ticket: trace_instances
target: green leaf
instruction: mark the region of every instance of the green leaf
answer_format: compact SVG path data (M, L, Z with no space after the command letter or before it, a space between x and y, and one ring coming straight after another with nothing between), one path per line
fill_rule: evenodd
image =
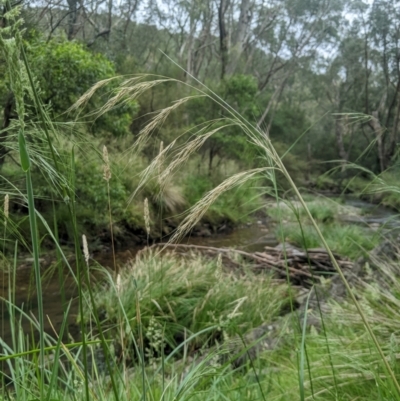
M25 138L22 130L20 130L18 139L19 143L19 147L21 163L21 166L24 172L27 172L30 168L30 159L27 150Z

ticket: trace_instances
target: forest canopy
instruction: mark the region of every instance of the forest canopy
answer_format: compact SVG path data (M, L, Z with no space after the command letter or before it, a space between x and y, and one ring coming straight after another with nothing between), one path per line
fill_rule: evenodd
M400 113L400 55L399 2L383 0L368 1L316 0L225 0L165 1L129 0L96 2L72 0L41 0L24 4L23 9L27 36L33 63L42 72L38 74L45 101L51 101L54 111L60 111L98 79L118 74L152 73L206 84L247 118L265 130L273 140L290 146L302 135L304 136L291 151L309 165L317 161L338 160L358 163L376 172L381 172L396 164ZM142 99L139 114L145 114L163 106L178 93ZM235 158L234 149L229 150L222 137L216 140L222 145L209 145L212 160L215 152ZM200 117L195 114L207 105L197 105L189 109L182 125L195 123ZM63 66L69 69L62 77ZM4 82L2 97L6 97ZM132 131L139 126L133 122Z

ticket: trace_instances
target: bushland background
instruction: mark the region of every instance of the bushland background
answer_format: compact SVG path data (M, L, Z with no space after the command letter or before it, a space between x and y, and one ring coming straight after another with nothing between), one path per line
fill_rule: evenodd
M143 1L139 0L99 1L70 0L25 2L22 8L24 38L27 56L40 90L41 98L63 134L64 147L69 147L72 140L83 145L76 150L77 198L80 203L78 223L97 238L107 237L107 194L98 176L101 147L106 144L116 173L112 192L116 243L143 238L144 225L141 201L148 196L152 212L170 220L154 236L165 235L178 224L175 216L232 173L264 164L258 152L235 127L216 133L201 148L196 158L168 184L161 200L154 197L155 188L149 184L139 196L140 201L126 206L126 200L136 187L138 174L159 151L161 141L166 148L177 136L191 132L202 123L225 117L227 112L203 97L184 104L156 129L150 142L134 157L128 154L140 131L157 111L169 106L173 101L193 94L190 88L171 83L152 88L137 99L126 102L100 117L91 114L102 106L113 89L99 91L78 114L67 112L73 103L99 80L127 74L144 73L172 77L196 87L204 84L265 133L282 156L289 171L300 186L332 191L361 190L363 179L371 180L371 174L386 174L385 178L392 183L397 171L400 112L400 29L398 25L399 9L397 2L385 1L292 0L288 1ZM6 64L1 62L0 98L2 131L0 145L0 165L2 176L18 185L19 169L9 141L13 130L12 121L15 116L15 101L5 72ZM211 228L237 222L258 207L252 201L255 191L245 189L221 199L205 217ZM38 174L36 181L37 194L41 199L37 207L44 213L54 213L47 182ZM56 204L61 239L67 243L71 238L63 205ZM23 219L24 207L15 203L11 210ZM37 113L32 105L25 111L33 122ZM397 201L388 195L384 201L393 207ZM351 169L352 162L367 170ZM6 28L7 20L3 17L1 24Z

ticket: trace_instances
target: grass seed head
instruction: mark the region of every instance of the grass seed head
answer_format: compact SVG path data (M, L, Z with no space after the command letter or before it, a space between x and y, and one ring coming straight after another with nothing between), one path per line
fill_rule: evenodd
M116 279L116 288L117 294L120 294L122 287L121 276L118 272Z
M222 266L223 266L222 259L222 253L219 253L218 255L217 262L217 266L215 272L215 276L217 279L217 280L221 279L223 275Z
M7 220L9 216L9 196L10 195L6 194L4 200L4 214L5 220Z
M148 237L150 234L150 217L148 201L147 197L144 201L144 214L145 224Z
M89 253L87 239L85 235L83 234L82 236L83 250L85 261L87 265L88 267L89 265Z

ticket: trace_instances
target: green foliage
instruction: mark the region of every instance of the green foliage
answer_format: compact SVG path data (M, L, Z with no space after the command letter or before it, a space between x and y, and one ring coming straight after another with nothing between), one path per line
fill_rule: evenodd
M310 124L304 111L304 110L296 105L292 105L289 103L281 103L275 112L272 123L270 133L271 138L275 141L282 144L286 144L287 147L295 143L304 132L308 129ZM294 152L302 157L306 156L305 152L306 150L305 146L306 144L304 140L300 141L300 146L298 145L294 147Z
M335 213L332 207L326 204L316 204L314 203L309 205L309 210L313 218L319 222L324 223L329 223L335 220Z
M92 245L99 245L109 240L109 226L107 185L103 177L103 168L101 159L92 145L87 144L82 152L77 153L75 161L75 193L76 201L75 206L76 220L78 231L86 234ZM133 232L142 232L144 228L142 196L129 205L127 201L133 190L138 184L139 178L131 175L131 170L127 171L123 163L113 163L112 167L113 173L110 183L110 194L112 201L112 215L116 241L126 243ZM36 208L43 214L47 221L56 218L60 238L69 244L72 242L74 229L71 221L67 201L55 201L53 211L53 201L56 192L45 176L35 168L32 173L35 186ZM29 222L25 219L25 214L20 212L12 217L18 221L19 229L27 236L29 232ZM7 177L13 177L17 186L23 191L24 187L23 182L17 181L17 174L13 169L7 170ZM137 174L142 168L141 161L137 160L130 166ZM39 232L41 237L45 237L47 230L39 220ZM66 176L71 174L69 166L63 165ZM113 160L115 155L111 150L110 156ZM45 245L50 244L46 240ZM147 191L151 191L150 187Z
M95 54L89 51L81 44L77 42L70 42L61 38L53 39L45 43L40 36L27 43L28 55L33 73L38 79L41 97L44 103L50 105L54 113L65 119L64 113L91 87L98 81L114 77L116 73L112 62L99 52ZM137 102L131 101L122 105L110 113L95 120L90 128L95 135L100 131L104 133L108 132L118 136L129 133L129 126L137 110ZM91 99L86 109L88 113L95 111L100 105L102 92L100 92Z
M238 75L234 75L222 81L220 92L221 97L241 115L245 118L251 120L255 119L258 115L259 111L257 107L256 96L258 91L256 79L252 76L239 74Z
M312 216L317 222L330 248L340 255L349 257L354 260L358 257L366 254L376 246L379 242L380 236L379 232L375 232L370 229L361 225L350 224L342 222L341 216L359 218L361 213L360 209L350 206L341 204L334 199L328 199L312 197L306 204ZM296 201L286 203L280 202L279 208L274 204L267 208L267 214L281 224L285 239L297 246L304 248L313 248L324 247L317 233L310 223L307 215L303 207ZM280 226L276 231L277 238L280 240L282 235ZM359 222L362 223L362 217Z
M375 175L367 170L362 169L366 176L359 175L351 178L343 182L343 187L352 193L374 204L385 206L396 211L400 211L400 202L399 197L400 187L398 177L398 166L394 166L394 167L379 175Z
M288 152L288 147L283 143L279 141L274 141L273 143L278 155L282 158L282 162L294 181L297 185L302 186L305 184L306 178L310 172L310 168L309 161L305 159L304 155L300 155L296 152ZM278 170L276 173L276 179L278 186L279 190L287 190L289 187L287 182L282 174ZM262 163L266 161L261 158L257 159L257 165L262 165Z
M100 80L109 78L115 75L113 64L101 54L93 54L87 50L83 45L77 42L71 42L61 39L53 39L45 43L40 38L28 44L28 54L34 74L38 78L41 90L41 95L44 103L51 104L53 111L58 114L65 112L71 105L93 85Z
M238 126L233 125L216 132L212 137L208 139L202 150L208 154L209 162L209 171L213 171L213 164L216 158L223 158L234 159L252 166L254 157L257 153L255 147L251 145ZM256 81L253 77L246 75L235 75L224 80L217 85L210 88L237 112L245 118L252 120L257 116L258 110L256 101L257 87ZM218 105L207 97L198 97L190 102L187 107L193 127L206 122L220 119L223 117L231 118L232 117L224 107ZM210 130L227 125L227 120L213 122L210 126Z

